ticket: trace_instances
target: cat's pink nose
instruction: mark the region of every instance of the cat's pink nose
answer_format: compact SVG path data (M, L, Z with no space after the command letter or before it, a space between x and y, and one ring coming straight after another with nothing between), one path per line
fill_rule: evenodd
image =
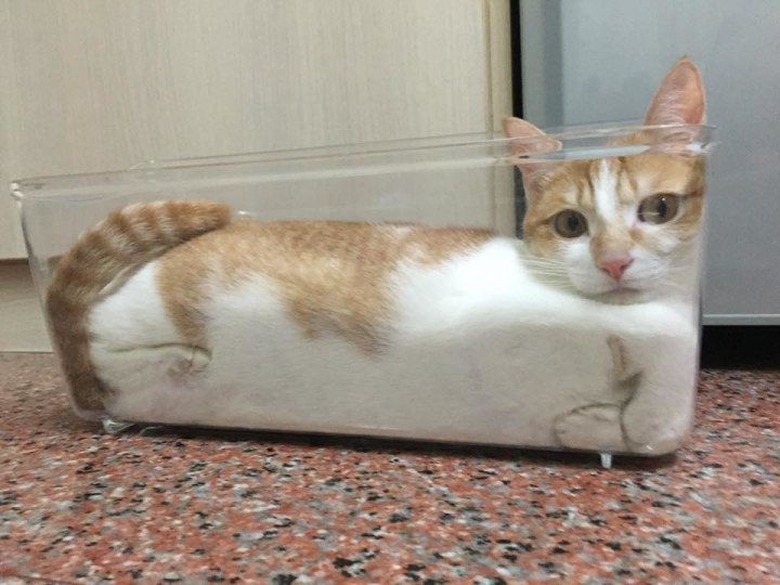
M612 279L619 281L623 276L628 267L635 261L629 256L621 256L619 257L614 257L601 261L598 265L601 270L609 275Z

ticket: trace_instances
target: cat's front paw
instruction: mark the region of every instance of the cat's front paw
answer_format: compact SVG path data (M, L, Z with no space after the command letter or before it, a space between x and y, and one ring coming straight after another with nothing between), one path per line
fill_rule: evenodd
M672 414L667 413L649 412L640 408L633 408L630 404L625 411L623 426L627 442L631 452L649 455L661 455L673 452L679 447L686 437L689 424L687 418L678 413Z
M622 413L620 406L607 404L599 404L582 407L569 412L556 419L554 429L558 440L563 447L608 452L623 452L629 449L624 440L621 422Z

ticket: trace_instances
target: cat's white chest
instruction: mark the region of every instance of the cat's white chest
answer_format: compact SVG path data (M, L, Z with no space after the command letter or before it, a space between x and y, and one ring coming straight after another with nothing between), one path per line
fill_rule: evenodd
M573 309L573 305L579 305L577 299L538 282L521 264L515 242L509 240L500 239L492 241L473 254L459 258L432 269L418 266L401 267L393 279L397 300L398 330L401 335L432 334L444 329L450 330L462 327L475 328L483 333L490 330L519 325L527 321L547 320Z

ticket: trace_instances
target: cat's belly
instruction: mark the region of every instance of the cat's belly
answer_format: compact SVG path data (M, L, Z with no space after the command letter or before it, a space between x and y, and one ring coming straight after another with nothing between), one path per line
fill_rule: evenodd
M664 348L670 375L668 392L689 392L696 361L691 359L691 343L695 344L695 330L683 311L659 303L610 308L533 284L508 264L502 270L482 261L435 271L408 271L397 276L394 318L385 343L377 352L365 351L337 333L307 338L272 284L260 276L231 292L219 294L208 308L209 359L188 372L175 364L187 363L188 353L177 353L175 328L164 313L159 297L140 305L144 281L154 273L136 275L135 283L116 295L112 312L105 308L92 315L93 330L103 336L102 348L92 352L100 373L117 391L108 404L110 413L120 419L148 422L377 435L442 440L498 443L554 447L554 420L575 407L596 403L621 403L625 390L616 385L615 356L607 340L615 335L624 341L635 361L651 367L655 349ZM108 319L125 319L122 335L136 342L154 343L165 350L155 354L110 352ZM112 348L123 347L115 335ZM164 348L169 335L172 348Z

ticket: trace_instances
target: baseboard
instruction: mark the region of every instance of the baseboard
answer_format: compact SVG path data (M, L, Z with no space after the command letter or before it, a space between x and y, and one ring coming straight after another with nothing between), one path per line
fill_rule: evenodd
M703 330L701 361L702 367L706 368L751 369L780 369L780 326L705 326Z

